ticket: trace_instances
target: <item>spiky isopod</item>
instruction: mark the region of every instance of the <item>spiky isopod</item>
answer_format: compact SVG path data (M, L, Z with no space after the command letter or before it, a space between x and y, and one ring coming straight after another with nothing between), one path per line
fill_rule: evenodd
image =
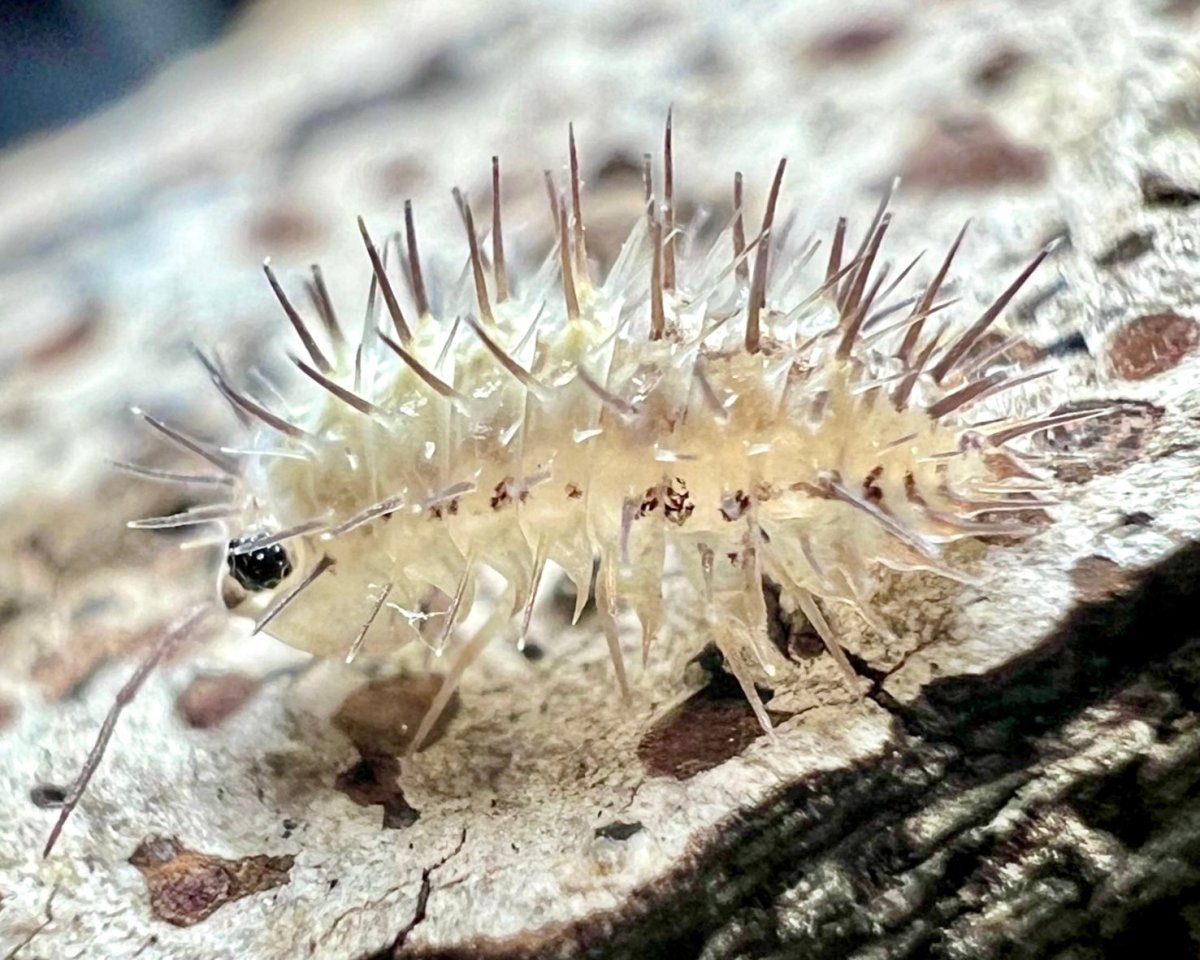
M1031 508L1035 474L1012 441L1098 411L1016 419L987 409L993 398L1042 374L1015 374L984 336L1050 250L1042 249L983 314L961 327L947 322L946 282L966 229L958 234L930 280L906 298L899 293L916 260L892 277L879 253L891 220L886 196L853 250L842 218L819 264L816 243L793 250L773 232L785 162L778 163L759 230L747 238L738 173L730 225L705 253L675 223L671 119L667 121L662 204L655 198L647 169L646 210L604 281L593 282L581 209L579 168L572 130L569 190L562 194L547 173L558 245L539 272L510 279L501 238L499 163L493 159L491 253L486 263L469 201L455 190L468 241L463 280L437 303L428 295L410 203L406 204L404 242L376 244L362 218L358 223L373 275L362 335L346 336L318 269L306 287L322 332L318 339L268 264L265 275L305 352L290 359L312 388L284 409L238 388L216 359L200 355L214 385L248 427L245 441L217 449L145 413L149 426L211 467L221 501L130 525L155 529L219 521L228 528L226 570L243 588L225 601L278 639L319 656L385 656L414 641L451 653L448 675L411 744L418 749L467 668L491 639L511 629L524 634L547 562L559 566L577 587L576 618L586 604L595 566L598 610L619 686L627 687L616 622L621 603L637 613L647 657L662 618L662 576L670 555L695 587L707 635L718 645L765 729L771 725L753 682L771 661L762 581L773 579L804 613L853 686L857 679L822 611L821 601L849 601L878 630L888 629L869 608L877 566L956 575L943 556L943 545L969 537L1029 535L1029 525L1005 517ZM151 668L204 614L196 610L167 636L122 692L49 840L48 851L94 770L117 716ZM507 584L485 627L459 642L454 627L472 606L478 570L492 568ZM438 591L449 600L433 635L418 629L427 597ZM403 264L407 293L398 294L388 262L390 249Z

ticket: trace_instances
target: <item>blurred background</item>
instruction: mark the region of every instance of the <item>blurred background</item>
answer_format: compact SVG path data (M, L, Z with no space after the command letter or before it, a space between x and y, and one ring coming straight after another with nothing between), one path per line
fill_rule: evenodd
M0 101L0 148L38 130L52 129L80 117L132 89L165 62L218 36L244 0L16 0L9 0L0 12L0 74L4 79L4 96Z

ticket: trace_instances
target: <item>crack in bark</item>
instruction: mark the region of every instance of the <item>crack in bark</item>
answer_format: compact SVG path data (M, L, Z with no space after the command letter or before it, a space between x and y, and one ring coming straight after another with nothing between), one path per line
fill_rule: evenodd
M405 944L412 931L425 919L428 901L432 892L431 875L460 852L466 844L467 828L463 827L457 844L454 848L433 864L422 870L421 884L412 918L399 932L393 941L389 954L394 957L399 955L399 951Z
M29 934L25 939L18 943L4 956L3 960L12 960L27 947L31 944L36 937L54 920L52 906L59 889L59 885L55 883L48 896L44 908L44 919Z

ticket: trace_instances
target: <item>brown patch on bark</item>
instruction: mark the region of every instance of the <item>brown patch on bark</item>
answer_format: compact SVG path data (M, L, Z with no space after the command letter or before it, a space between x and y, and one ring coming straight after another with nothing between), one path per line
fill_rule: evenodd
M100 302L94 299L87 299L77 307L61 326L32 348L25 359L32 367L46 367L70 359L85 350L93 340L100 325L104 313Z
M1130 262L1138 258L1154 248L1154 231L1150 229L1140 231L1134 230L1125 234L1096 258L1097 265L1108 268Z
M261 210L252 217L248 224L248 240L254 249L266 251L311 247L323 239L326 231L322 225L312 216L290 207L278 206Z
M1139 185L1144 202L1150 206L1183 207L1190 206L1200 201L1200 185L1185 184L1157 171L1142 171L1139 180Z
M1092 409L1115 408L1111 412L1086 420L1054 428L1038 435L1034 442L1043 448L1064 455L1064 459L1052 466L1058 479L1073 483L1083 483L1095 476L1118 472L1139 458L1146 449L1151 435L1163 416L1163 408L1144 401L1122 400L1095 400L1061 405L1051 415ZM1066 457L1079 457L1077 461Z
M624 187L637 186L641 184L642 176L642 165L640 159L634 155L623 151L614 151L600 165L592 179L593 183L597 185L608 185L615 182Z
M986 117L945 119L929 130L911 151L903 168L902 177L906 183L933 190L961 188L982 189L1004 184L1033 184L1043 180L1047 171L1047 159L1043 150L1016 142L994 121Z
M280 886L288 881L294 858L289 855L275 857L260 855L231 860L189 850L173 837L151 836L144 839L127 861L142 873L148 887L151 910L155 917L177 926L191 926L203 920L226 903Z
M1192 318L1169 312L1138 317L1118 330L1108 346L1108 362L1114 374L1126 380L1143 380L1173 368L1195 349L1200 340L1200 325Z
M17 713L17 709L12 702L5 699L0 699L0 730L7 728L15 718Z
M424 164L414 156L405 155L393 158L385 162L379 167L376 179L379 190L384 197L411 197L428 178L428 172Z
M363 807L379 805L383 808L382 829L403 829L415 823L419 819L420 813L409 804L399 784L400 764L394 755L383 753L363 753L360 761L337 776L335 787L358 805Z
M741 753L764 733L745 697L738 691L728 691L711 683L662 718L644 734L638 745L637 754L649 775L685 780L712 768ZM773 722L778 723L788 718L788 714L768 710Z
M349 695L333 717L333 724L352 741L363 755L385 754L402 755L408 748L412 737L443 683L442 678L433 674L400 675L369 682ZM425 748L438 741L458 711L459 699L456 692L423 743Z
M976 86L989 90L997 89L1009 83L1028 61L1028 56L1020 49L1010 46L1001 46L983 59L970 76Z
M808 46L809 57L820 63L857 62L876 56L893 43L903 32L903 24L897 19L875 16L871 16L856 22L842 25L819 36Z
M1071 580L1076 589L1080 601L1086 603L1100 603L1119 595L1131 587L1131 576L1116 562L1104 556L1092 555L1081 559L1075 563L1070 573Z
M185 723L194 728L208 729L219 725L236 712L256 693L260 685L256 679L240 674L227 674L217 676L195 677L176 700L176 710Z

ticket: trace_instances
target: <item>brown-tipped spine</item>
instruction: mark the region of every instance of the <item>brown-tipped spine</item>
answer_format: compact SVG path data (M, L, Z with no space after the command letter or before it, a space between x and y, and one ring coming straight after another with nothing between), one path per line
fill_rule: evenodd
M847 219L839 216L830 247L830 253L826 273L826 283L831 281L842 271L842 262L847 224Z
M369 416L374 415L378 409L375 405L335 382L310 366L300 358L293 355L291 359L303 373L332 395L357 411Z
M840 359L847 359L852 351L854 342L863 323L872 298L878 292L880 280L873 289L871 298L863 299L865 285L868 279L883 238L890 224L891 216L886 214L880 221L868 248L864 259L855 273L854 284L850 289L842 309L843 338L839 344L837 355Z
M674 206L673 202L674 188L672 131L672 120L673 110L669 108L666 121L664 137L664 190L662 287L669 292L676 288L676 258L675 247L676 239Z
M382 331L378 331L381 340L432 389L441 396L450 399L461 399L462 395L452 387L434 374L412 354Z
M268 281L287 317L292 324L314 364L323 371L329 372L332 368L309 331L306 325L285 294L268 261L264 261L263 269Z
M927 287L921 299L915 306L912 315L919 320L909 327L896 356L902 361L907 361L920 336L925 316L928 315L940 289L945 280L955 256L964 238L970 223L969 219L963 226L948 251L938 271Z
M749 265L745 257L746 247L743 206L744 200L744 187L742 171L737 171L734 176L733 196L734 210L734 220L732 232L733 247L736 264L735 271L740 286L749 281Z
M778 165L769 194L762 225L760 242L756 257L754 273L750 294L746 329L744 341L745 348L750 354L758 351L760 339L760 314L765 304L768 255L771 244L770 232L774 219L777 202L786 165L786 158L782 158Z
M652 158L651 153L643 153L642 174L644 193L644 204L648 225L654 221L654 204Z
M471 209L468 199L458 188L454 188L453 193L462 213L468 239L470 258L478 304L483 322L493 326L495 321L489 299L484 271Z
M506 271L502 232L499 160L497 156L492 156L492 255L497 302L502 303L509 298L509 285Z
M543 173L544 180L551 212L554 233L558 233L560 217L558 192L554 182L554 178L552 172L547 168Z
M578 274L583 277L587 277L587 258L580 195L581 184L573 123L569 127L569 151L570 173L575 249L575 263Z
M568 318L573 321L579 319L580 311L572 266L570 248L570 240L567 227L567 215L565 202L560 204L556 200L555 205L559 215L559 245L560 265L565 302Z
M419 317L430 315L430 310L421 268L415 228L412 204L410 200L406 200L404 206L405 228L409 270L413 296Z
M404 343L411 342L412 334L398 302L387 274L385 265L369 234L363 218L360 215L357 219L359 229L370 260L379 291L382 295L398 335Z
M323 276L322 270L318 264L311 264L312 281L308 286L310 296L332 342L340 347L345 347L346 339L339 323L334 306Z
M655 341L664 339L666 329L663 290L663 270L664 262L663 239L663 226L656 216L652 221L651 231L652 255L652 268L650 293L651 301L651 316L650 339Z
M968 353L971 348L986 331L1042 262L1054 248L1052 244L1041 250L1010 285L981 316L948 350L931 372L936 383L940 383Z

